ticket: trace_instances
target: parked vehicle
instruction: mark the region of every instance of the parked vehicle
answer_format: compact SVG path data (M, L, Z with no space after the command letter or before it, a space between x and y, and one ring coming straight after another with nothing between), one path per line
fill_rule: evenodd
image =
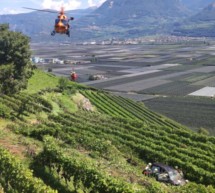
M182 172L180 172L174 168L170 166L160 163L154 163L152 164L148 164L147 166L148 169L146 169L142 172L146 175L150 176L154 176L156 179L158 181L166 183L170 183L170 184L178 186L180 185L184 185L186 182L186 181L183 176ZM148 166L148 165L152 165L151 166L150 168Z

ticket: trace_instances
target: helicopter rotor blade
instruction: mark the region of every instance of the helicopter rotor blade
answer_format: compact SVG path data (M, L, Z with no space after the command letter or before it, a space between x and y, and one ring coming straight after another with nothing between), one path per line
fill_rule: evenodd
M55 10L51 11L53 10L40 9L37 9L25 7L22 8L36 11L48 12L51 13L60 13L57 11L53 11Z

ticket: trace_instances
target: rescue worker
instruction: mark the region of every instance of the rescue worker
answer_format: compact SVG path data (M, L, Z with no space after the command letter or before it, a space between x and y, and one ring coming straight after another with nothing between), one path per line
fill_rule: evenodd
M72 71L71 74L71 79L72 81L76 81L78 77L75 71Z
M150 163L149 162L143 171L143 174L149 176L150 175L152 170L151 169L152 164Z

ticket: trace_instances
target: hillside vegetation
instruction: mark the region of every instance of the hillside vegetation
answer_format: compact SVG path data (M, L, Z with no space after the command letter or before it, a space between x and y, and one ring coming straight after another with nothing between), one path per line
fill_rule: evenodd
M0 175L0 189L5 192L102 192L108 192L112 193L119 192L173 193L204 192L215 193L215 138L195 133L190 130L171 120L155 113L146 108L143 104L102 91L89 88L43 72L36 69L33 75L29 81L28 88L17 95L1 95L0 100ZM149 177L143 176L142 171L147 162L160 162L179 167L184 171L186 177L190 182L182 187L168 186Z
M202 10L196 14L191 17L186 19L182 22L181 21L181 26L180 26L174 30L173 34L183 35L187 36L202 37L206 36L207 37L214 37L215 27L214 29L215 24L214 23L215 16L214 9L215 11L215 6L214 2L210 4Z
M0 24L0 93L9 94L14 94L27 87L27 83L32 74L33 66L30 61L31 54L29 42L30 40L28 37L19 32L13 32L9 30L9 25L5 24Z

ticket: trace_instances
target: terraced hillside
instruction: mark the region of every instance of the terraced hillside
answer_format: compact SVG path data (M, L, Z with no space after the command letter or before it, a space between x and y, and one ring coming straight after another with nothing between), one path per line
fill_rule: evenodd
M170 193L201 192L215 192L215 138L196 133L167 118L157 114L148 109L142 104L109 93L68 82L63 85L57 83L59 78L37 71L30 81L28 89L19 94L12 96L1 95L0 100L0 148L0 184L5 192L105 192L115 193L122 192ZM173 166L178 165L184 172L186 177L190 182L182 187L168 186L158 182L154 179L142 175L142 170L147 162L162 162ZM38 75L43 76L46 81L40 89L36 89ZM58 80L52 85L53 80ZM32 185L32 180L37 181Z

